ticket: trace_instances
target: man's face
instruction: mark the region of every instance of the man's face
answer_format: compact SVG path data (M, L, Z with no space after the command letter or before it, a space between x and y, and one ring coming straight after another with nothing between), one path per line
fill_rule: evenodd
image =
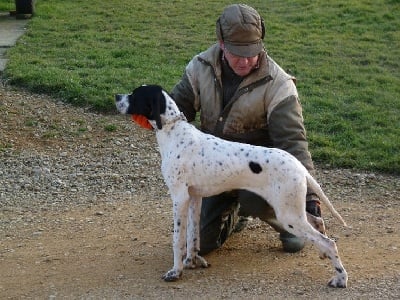
M254 69L258 66L258 63L259 55L258 55L251 57L245 57L237 56L228 51L224 46L224 45L221 41L220 46L224 54L225 59L227 60L229 65L232 69L237 75L242 77L246 76Z

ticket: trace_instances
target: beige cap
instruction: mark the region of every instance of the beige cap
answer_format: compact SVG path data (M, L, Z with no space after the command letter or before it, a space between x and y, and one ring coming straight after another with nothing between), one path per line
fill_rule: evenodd
M226 7L219 18L216 23L216 34L218 39L224 42L224 44L228 51L235 55L243 57L252 57L257 55L264 49L263 40L265 34L265 30L263 20L255 9L244 4L235 4Z

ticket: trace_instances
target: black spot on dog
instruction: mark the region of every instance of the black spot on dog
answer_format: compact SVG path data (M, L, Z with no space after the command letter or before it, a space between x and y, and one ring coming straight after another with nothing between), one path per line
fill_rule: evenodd
M335 268L337 272L341 273L344 271L340 268L336 268L338 267Z
M255 162L250 161L252 162L249 163L249 166L252 172L256 174L259 174L262 170L262 168L260 164Z
M289 223L288 227L293 229L293 225L290 225Z

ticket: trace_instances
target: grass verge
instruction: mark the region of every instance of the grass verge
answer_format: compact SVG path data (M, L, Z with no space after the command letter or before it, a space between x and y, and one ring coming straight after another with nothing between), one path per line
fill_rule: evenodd
M400 0L361 1L357 0L321 1L259 1L246 2L258 10L265 20L267 28L265 44L271 56L286 70L298 78L298 87L303 105L305 121L314 160L335 167L348 167L400 174L400 120L400 62ZM215 21L228 1L123 1L111 0L77 1L38 0L36 4L36 15L31 21L27 32L20 40L17 46L9 51L10 62L4 76L13 84L27 88L35 92L46 93L77 105L84 105L100 111L113 111L113 93L128 91L143 83L161 83L168 91L180 78L185 66L192 56L205 49L215 41L214 27Z

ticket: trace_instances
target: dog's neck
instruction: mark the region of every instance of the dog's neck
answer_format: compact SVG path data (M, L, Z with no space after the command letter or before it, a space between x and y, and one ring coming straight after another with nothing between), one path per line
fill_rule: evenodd
M164 117L163 126L169 126L174 124L179 121L183 121L187 122L187 120L185 116L181 111L179 114L174 117L170 118L165 118Z
M162 128L160 130L158 127L155 120L149 120L153 128L157 131L161 131L167 127L168 128L172 127L176 122L182 121L187 122L187 120L184 114L179 109L173 99L168 96L165 94L165 99L166 103L167 111L162 114L161 117Z
M187 120L185 116L179 109L174 100L164 91L163 92L164 98L166 102L166 109L165 114L161 115L162 121L162 126L168 126L168 127L173 125L177 122L179 121L183 121L187 122Z

